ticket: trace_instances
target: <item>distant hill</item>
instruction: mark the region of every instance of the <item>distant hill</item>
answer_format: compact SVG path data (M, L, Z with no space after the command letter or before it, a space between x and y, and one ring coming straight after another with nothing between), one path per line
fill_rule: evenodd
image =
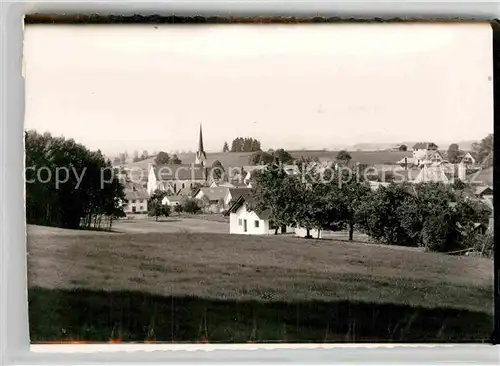
M393 164L412 153L407 152L391 151L349 151L352 158L352 162L357 162L361 164L374 165ZM207 166L211 166L215 160L219 160L225 168L232 167L243 167L249 165L249 157L253 154L245 152L237 153L230 152L226 153L221 152L217 153L207 153ZM293 150L289 153L296 159L303 157L317 158L321 161L334 161L339 151L309 150ZM139 169L143 171L142 176L146 176L148 165L154 163L154 158L148 158L146 160L134 163L125 164L124 167L128 169ZM189 154L177 154L183 164L192 164L195 160L194 154Z
M418 141L407 142L380 143L376 142L368 142L355 144L349 147L348 150L357 151L355 150L368 151L377 151L391 149L399 145L405 144L410 150ZM439 150L447 150L450 144L454 143L458 144L461 150L469 151L472 144L480 141L476 140L470 140L455 142L443 142L428 140L435 143L439 146Z

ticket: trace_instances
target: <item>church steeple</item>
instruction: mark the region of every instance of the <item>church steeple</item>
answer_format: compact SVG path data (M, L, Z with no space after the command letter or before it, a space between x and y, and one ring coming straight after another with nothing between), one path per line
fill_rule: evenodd
M200 123L199 140L198 145L198 149L196 153L196 157L195 164L204 166L205 164L206 158L206 154L204 150L203 143L202 127Z

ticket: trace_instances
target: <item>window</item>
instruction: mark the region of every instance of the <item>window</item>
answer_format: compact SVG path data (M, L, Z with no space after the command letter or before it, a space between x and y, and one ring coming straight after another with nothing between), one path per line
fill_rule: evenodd
M132 212L135 213L136 212L136 208L134 205L132 208Z
M136 203L136 200L131 200L131 203Z
M140 211L143 211L144 210L144 206L140 206Z
M259 221L257 220L254 221L254 226L255 228L259 228Z
M186 188L185 187L185 184L183 182L182 184L182 189Z
M242 219L238 219L238 226L242 226Z

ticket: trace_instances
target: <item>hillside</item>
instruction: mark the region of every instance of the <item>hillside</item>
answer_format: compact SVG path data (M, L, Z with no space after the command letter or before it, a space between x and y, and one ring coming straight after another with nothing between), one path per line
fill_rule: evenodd
M151 233L141 234L101 233L51 229L29 226L27 239L31 340L83 339L93 341L105 341L111 338L141 341L153 337L158 341L195 341L201 334L213 341L356 341L484 341L490 336L493 305L493 262L485 258L457 257L338 240L309 240L280 236L239 236L224 234L192 233Z
M410 156L411 152L375 151L350 151L353 162L358 162L361 164L373 165L378 164L389 164L394 163L406 156ZM224 167L240 167L249 165L249 159L252 153L237 153L229 152L227 153L219 152L217 153L207 153L207 165L211 166L213 162L217 160L221 161ZM322 161L334 161L339 151L305 150L303 151L289 151L291 155L295 158L305 157L318 158ZM146 170L149 164L154 162L154 158L148 158L146 160L134 163L126 164L125 168L138 168ZM194 154L178 154L183 164L189 164L194 163L195 159Z

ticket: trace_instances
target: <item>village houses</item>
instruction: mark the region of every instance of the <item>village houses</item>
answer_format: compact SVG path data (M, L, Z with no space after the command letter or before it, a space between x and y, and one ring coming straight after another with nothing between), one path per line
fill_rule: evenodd
M124 207L124 213L127 214L146 213L148 210L148 200L149 196L146 190L139 184L131 183L129 182L125 184L125 188L124 192L127 203Z
M198 149L196 153L196 159L194 164L169 164L161 165L149 164L148 170L147 192L151 195L156 189L167 192L170 195L179 195L186 196L190 194L192 188L197 184L202 185L206 183L209 175L209 171L206 167L206 154L203 145L202 129L200 124Z

